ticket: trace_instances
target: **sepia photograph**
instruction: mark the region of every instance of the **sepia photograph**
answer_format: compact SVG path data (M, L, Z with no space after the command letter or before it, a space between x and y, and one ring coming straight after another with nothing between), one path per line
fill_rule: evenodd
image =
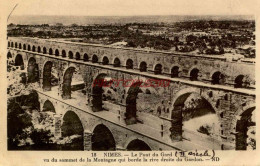
M57 1L52 0L36 1L23 0L11 5L6 22L6 69L2 68L6 73L6 88L7 99L2 102L7 104L6 129L7 136L5 140L8 152L67 151L161 151L173 156L175 152L181 152L194 151L203 151L204 156L209 152L229 151L227 152L242 151L248 154L256 150L256 80L255 76L256 54L256 16L243 9L236 11L244 5L235 0L216 2L212 1L199 3L193 2L185 3L178 0L157 2L153 0L133 1L110 0L106 1L72 0ZM223 9L218 12L209 11L215 7ZM184 161L204 161L200 158L190 159ZM120 157L122 153L109 153ZM164 153L159 153L164 157Z

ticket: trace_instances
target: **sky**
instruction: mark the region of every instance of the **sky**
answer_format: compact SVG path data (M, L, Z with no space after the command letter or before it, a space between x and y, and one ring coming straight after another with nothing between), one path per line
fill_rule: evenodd
M8 4L4 4L8 7L9 14L17 2L18 5L13 12L12 15L60 15L103 16L122 16L145 15L225 15L229 14L233 15L242 14L246 14L247 15L252 14L260 7L255 3L258 3L258 0L13 0L9 0Z

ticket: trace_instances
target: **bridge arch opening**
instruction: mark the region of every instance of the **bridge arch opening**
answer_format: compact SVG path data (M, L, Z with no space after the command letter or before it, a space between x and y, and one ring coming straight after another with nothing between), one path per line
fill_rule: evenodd
M64 50L62 50L62 57L66 57L66 51Z
M14 43L12 41L11 43L11 47L14 47Z
M15 59L15 66L20 66L20 69L23 70L24 70L24 62L21 54L18 54Z
M51 90L52 82L51 84L52 78L52 69L53 63L50 61L49 61L45 63L43 70L43 90L45 91L49 91Z
M160 117L162 110L160 106L159 106L157 109L157 113Z
M235 79L235 83L234 87L237 88L243 88L244 86L244 80L245 76L243 75L238 75Z
M109 58L108 60L107 56L104 56L102 62L103 65L108 65L109 63Z
M26 44L23 44L23 50L26 50Z
M69 59L73 59L73 52L71 51L69 51Z
M49 55L53 55L53 51L51 47L49 50Z
M79 52L76 52L76 56L75 54L76 58L76 60L80 60L81 59L80 54Z
M75 73L75 68L73 67L69 67L65 72L63 79L62 94L62 98L65 99L69 99L71 98L71 94L72 90L71 89L71 84L74 71Z
M128 59L126 62L126 69L133 69L133 60L132 59Z
M89 59L89 57L87 53L85 53L83 59L84 61L88 61Z
M116 150L116 144L113 135L109 129L104 125L102 124L100 124L96 126L93 132L92 140L92 150L95 151L112 151Z
M115 58L113 66L116 67L120 67L121 66L121 62L120 62L119 58Z
M40 52L41 54L41 47L39 45L37 50L39 54Z
M33 44L32 51L35 52L36 50L36 48Z
M43 47L43 54L47 54L47 50L46 47Z
M243 112L240 116L241 117L238 121L237 119L236 130L236 150L247 150L250 145L253 150L255 147L255 140L250 140L248 140L253 138L248 138L249 132L249 128L255 126L256 124L254 120L252 115L255 110L255 107L252 107ZM250 141L252 142L252 144L248 143Z
M59 50L57 48L55 51L55 56L59 56Z
M12 55L9 51L7 54L7 59L12 58Z
M134 124L138 122L137 115L137 98L138 94L142 92L141 88L140 90L140 85L142 84L141 80L140 82L133 83L130 87L127 93L126 102L126 106L125 121L127 125L129 125Z
M97 55L94 54L92 57L92 63L98 63L98 59Z
M18 45L16 41L15 43L15 47L16 49Z
M147 63L143 61L143 62L140 63L140 68L139 66L140 72L147 72Z
M162 74L162 65L161 64L157 64L154 69L154 74L159 75L157 74Z
M56 113L55 108L53 104L53 103L48 100L47 99L44 103L42 112L43 111L44 112L49 112Z
M66 137L75 138L71 140L73 141L72 142L64 146L64 150L84 150L84 142L83 138L84 130L83 126L79 117L75 112L71 111L67 111L64 116L63 118L63 122L61 128L61 134L63 138Z
M183 136L182 133L185 132L185 139L189 139L195 143L202 138L205 138L204 142L208 142L208 144L214 148L221 149L221 144L218 140L220 139L220 134L221 128L220 123L220 119L215 110L212 106L211 103L199 94L194 92L189 92L181 94L177 97L175 101L173 101L173 108L171 117L172 121L172 125L170 130L172 135L170 135L173 140L182 140Z
M212 78L211 83L214 84L224 84L225 80L225 78L223 74L220 72L218 71L213 74L211 80Z
M30 51L31 51L31 46L29 44L27 50Z
M198 81L199 74L199 70L196 68L195 68L191 70L190 75L190 80L193 81Z
M22 49L22 45L23 44L19 43L19 49Z
M136 140L133 140L128 144L126 149L128 150L126 151L151 151L151 149L148 144L147 144L143 141L138 139L134 139Z
M171 72L171 76L172 78L176 78L179 77L179 71L180 73L179 68L178 66L174 66L173 68L172 66Z
M95 112L102 111L103 109L103 97L104 91L103 87L107 85L111 80L111 78L107 76L107 74L102 73L98 75L94 80L92 86L93 87L92 90L92 110Z
M36 62L35 58L31 57L28 62L27 73L28 71L28 83L34 83L39 81L39 71L38 64Z

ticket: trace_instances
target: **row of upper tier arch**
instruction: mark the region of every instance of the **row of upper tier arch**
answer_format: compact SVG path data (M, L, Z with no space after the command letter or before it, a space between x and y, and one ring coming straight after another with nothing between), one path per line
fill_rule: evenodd
M90 55L86 53L81 53L79 52L73 53L73 51L67 51L63 49L62 50L56 49L37 46L28 44L24 44L15 42L16 43L8 41L8 47L13 47L29 51L41 53L56 56L60 56L66 58L78 60L85 61L85 62L90 61L93 63L99 63L103 65L113 65L113 67L124 67L127 69L136 69L142 72L151 72L157 75L167 75L173 78L188 78L192 81L205 81L205 79L201 79L202 75L201 72L197 66L190 68L186 75L182 75L182 68L180 65L176 65L172 66L169 72L163 72L164 68L162 64L158 63L154 65L152 69L148 70L148 66L146 62L142 60L135 68L134 62L131 58L127 59L123 64L117 56L111 61L106 55L100 58L95 54ZM210 74L210 79L206 81L214 84L218 84L225 85L231 83L227 83L225 74L219 71L215 71ZM246 75L240 74L235 77L233 84L235 88L250 88L250 80L246 79L249 77Z

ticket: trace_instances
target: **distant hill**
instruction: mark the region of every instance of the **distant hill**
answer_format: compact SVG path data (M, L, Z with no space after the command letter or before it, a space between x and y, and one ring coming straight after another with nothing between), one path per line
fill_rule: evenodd
M171 15L167 16L12 16L10 17L10 21L8 23L32 25L43 24L47 24L52 25L57 23L61 23L65 25L77 24L80 25L103 24L115 24L138 23L158 23L162 22L167 23L171 23L184 21L207 20L217 20L215 21L222 20L253 20L254 18L253 16L245 15L235 15L231 16L227 15L226 16L222 15L211 15L209 16L205 15L201 16L197 15L191 16L193 15Z

